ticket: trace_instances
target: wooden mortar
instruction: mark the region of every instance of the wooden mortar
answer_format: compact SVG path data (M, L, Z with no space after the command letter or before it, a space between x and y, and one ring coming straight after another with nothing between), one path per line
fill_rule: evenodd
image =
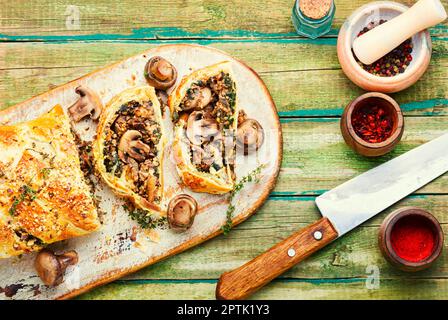
M353 43L357 36L358 32L371 22L378 22L380 19L389 20L406 11L408 7L399 3L388 1L380 1L367 4L357 9L344 23L339 33L337 43L337 52L339 61L344 72L350 80L360 87L368 91L375 91L388 93L400 91L414 84L425 72L429 65L432 50L432 46L430 36L427 30L422 31L416 34L412 38L413 48L412 55L412 61L408 67L403 73L390 77L382 77L371 74L360 66L355 59L352 50Z

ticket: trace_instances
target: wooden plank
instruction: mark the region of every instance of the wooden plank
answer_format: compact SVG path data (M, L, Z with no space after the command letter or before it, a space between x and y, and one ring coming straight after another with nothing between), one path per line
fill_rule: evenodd
M431 269L414 274L403 273L390 266L382 256L377 245L377 237L379 226L386 214L399 207L410 205L423 207L433 213L443 225L444 231L448 233L448 195L411 197L392 207L318 253L296 266L251 298L258 299L328 299L332 298L345 299L404 299L433 298L444 299L448 297L448 279L447 256L444 252L441 257ZM314 221L319 216L311 198L297 197L293 199L280 197L269 201L253 218L232 230L228 236L220 236L200 246L143 270L118 282L94 290L79 298L83 299L213 299L216 281L221 273L241 265L262 252L296 230ZM372 268L378 268L380 279L380 290L370 290L366 288L366 282L372 274Z
M195 0L183 1L179 0L149 1L126 0L116 3L104 0L87 0L75 1L61 0L45 1L34 0L30 1L5 1L2 5L0 20L0 38L12 40L75 40L89 35L89 39L118 39L191 38L211 38L250 37L254 36L269 37L283 35L296 36L291 21L292 0L271 0L267 1L249 0L236 0L231 2L215 0ZM357 8L371 0L354 0L352 1L338 1L332 33L333 37L345 19ZM73 30L73 24L69 23L68 28L66 21L73 14L74 10L79 10L80 25ZM443 36L447 35L447 23L432 29L434 35ZM410 0L399 1L411 5L416 1ZM446 7L448 0L442 0ZM60 35L71 35L66 37Z
M340 133L338 118L284 118L282 126L284 133L284 158L279 180L275 190L276 194L293 195L291 194L306 195L319 194L334 187L351 178L379 164L438 136L442 134L448 130L448 123L444 117L440 116L430 117L406 117L405 131L402 141L392 153L379 158L369 159L359 156L346 146ZM25 75L20 84L16 84L15 89L24 91L28 88L35 86L35 79L41 82L50 80L47 73L52 73L54 69L41 69L36 79ZM419 191L421 193L435 193L446 192L448 183L448 175L446 175ZM68 72L64 67L55 73ZM8 94L13 96L15 91L11 89ZM21 69L13 72L28 72ZM29 84L24 83L26 78Z
M415 300L419 299L440 300L446 299L448 292L448 279L403 279L386 280L380 281L379 289L369 289L366 283L368 279L350 279L338 281L315 281L311 282L298 279L274 281L253 295L250 299L292 300L296 299L303 300L323 299L340 300L353 299L357 300L380 299L392 299ZM216 283L207 281L203 282L188 281L179 283L175 282L166 282L132 283L119 281L92 291L79 297L78 299L99 299L103 300L116 299L124 299L128 300L137 299L170 299L174 300L193 299L215 299L214 295Z
M333 118L282 119L282 124L284 144L284 153L283 162L275 193L284 195L299 194L319 194L336 186L378 165L441 135L448 132L448 124L444 117L406 117L405 122L405 130L401 141L393 151L381 157L375 158L365 158L352 151L345 143L340 132L339 119ZM448 174L446 174L417 192L421 193L446 193L448 189Z
M299 41L292 43L264 42L248 43L213 43L212 46L223 50L244 61L258 72L266 83L276 103L281 116L307 117L312 116L339 116L344 106L363 91L348 80L340 69L336 54L335 40L322 39L317 42ZM23 43L1 43L0 48L0 108L5 108L92 71L143 51L156 45L145 43L75 43L53 44ZM418 83L408 89L393 95L402 106L406 115L446 115L448 111L448 87L446 83L448 79L448 41L434 41L434 53L429 70Z
M195 279L217 279L223 272L234 269L260 254L297 230L314 222L321 217L314 203L314 197L276 197L271 199L252 218L232 230L228 236L220 236L188 251L147 268L126 278L134 280ZM366 277L366 267L371 266L377 266L383 278L393 279L405 277L410 278L448 278L448 254L443 254L433 267L426 271L414 274L406 274L398 271L389 265L382 255L377 244L379 227L386 215L398 208L405 206L416 206L427 209L442 223L444 230L448 232L448 195L439 195L435 196L414 196L404 200L364 224L320 251L281 276L281 278L320 279L361 278ZM448 245L448 241L445 241L445 250Z

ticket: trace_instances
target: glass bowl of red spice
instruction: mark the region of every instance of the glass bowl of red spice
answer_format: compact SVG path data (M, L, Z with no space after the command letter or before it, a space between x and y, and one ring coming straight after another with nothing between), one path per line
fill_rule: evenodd
M429 65L432 49L431 39L428 31L425 30L416 34L411 38L407 40L388 54L370 65L364 65L360 63L354 54L352 48L353 41L360 36L386 21L390 20L404 12L409 8L405 5L390 1L380 1L369 3L355 10L342 26L338 35L337 48L338 59L344 72L349 79L357 85L366 90L371 91L376 91L388 93L400 91L414 84L425 72Z
M370 92L360 96L352 101L345 109L341 118L341 131L345 141L353 150L362 155L369 157L374 157L383 155L391 151L401 139L404 129L404 118L400 107L396 101L387 95L377 92Z
M409 272L413 272L423 270L428 268L435 262L442 252L444 238L442 229L440 224L434 216L428 212L422 209L414 207L404 207L393 212L384 220L380 228L379 237L379 243L382 253L389 262L401 270Z

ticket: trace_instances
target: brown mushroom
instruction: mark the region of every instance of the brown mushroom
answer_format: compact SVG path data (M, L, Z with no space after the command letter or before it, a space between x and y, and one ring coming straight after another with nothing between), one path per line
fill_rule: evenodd
M34 264L36 270L38 275L41 279L45 285L51 286L55 286L59 284L63 281L63 277L66 269L69 265L75 265L78 261L78 255L75 250L69 251L58 255L47 249L44 249L38 253L35 259Z
M176 81L177 77L177 71L175 67L169 62L165 59L159 56L155 56L150 59L147 63L145 67L145 76L148 83L156 89L165 90L173 86Z
M170 202L168 206L168 221L170 228L179 231L184 231L191 227L194 221L198 206L196 200L192 197L188 195L184 194L180 194L173 198Z
M186 134L188 138L192 143L196 145L200 145L208 141L212 140L212 136L215 140L219 134L219 128L218 124L215 119L214 119L206 113L199 111L195 111L190 114L188 118L187 125Z
M78 86L75 91L80 97L76 102L69 107L68 112L75 122L78 122L86 116L90 116L91 119L96 120L98 119L101 113L103 106L100 99L96 93L90 89L86 87L82 86Z
M247 155L252 152L258 150L264 141L264 131L262 127L259 122L253 119L247 119L238 126L237 133L237 146L244 151L244 155Z
M142 135L139 131L135 130L127 130L122 136L119 143L118 148L118 155L121 160L126 163L128 162L128 156L138 161L144 161L146 157L150 152L151 150L149 146L141 141Z
M183 103L183 111L194 110L201 110L207 106L212 100L212 94L211 90L207 87L204 87L199 89L197 88L193 90L192 91L189 95L187 100Z
M247 115L244 110L240 109L242 110L239 110L237 123L240 124L244 122L247 118Z

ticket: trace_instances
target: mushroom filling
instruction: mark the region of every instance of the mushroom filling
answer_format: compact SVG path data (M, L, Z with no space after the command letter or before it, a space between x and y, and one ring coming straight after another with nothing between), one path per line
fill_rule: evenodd
M40 239L30 234L26 231L22 229L15 229L14 231L20 242L24 243L30 250L30 251L34 250L38 250L40 248L44 245L44 242ZM19 244L15 243L13 246L15 250L19 249Z
M221 73L204 81L200 80L192 84L179 106L181 110L178 119L182 118L187 120L185 124L186 139L190 146L190 159L198 171L209 173L215 173L228 166L233 173L235 150L234 116L236 101L236 90L234 82L228 73L221 72Z
M160 125L154 120L154 110L150 101L141 104L135 101L131 101L121 106L122 107L115 113L115 121L108 126L103 150L104 160L104 164L107 172L119 177L126 177L126 181L133 181L132 190L150 202L160 203L161 197L161 187L159 167L160 161L157 147L160 141L162 133Z

